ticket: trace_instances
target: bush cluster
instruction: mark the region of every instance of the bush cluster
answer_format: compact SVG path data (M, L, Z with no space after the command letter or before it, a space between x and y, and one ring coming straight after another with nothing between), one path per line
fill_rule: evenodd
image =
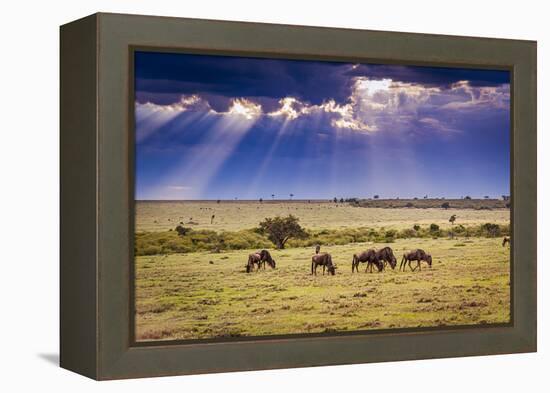
M145 232L137 233L135 239L135 255L149 255L200 252L219 252L227 250L274 248L274 244L263 231L256 228L247 230L218 232L207 230L196 230L190 229L180 236L176 230L160 232ZM492 237L509 236L510 232L509 225L502 225L491 223L486 223L481 225L471 226L455 225L452 229L442 230L438 225L434 224L427 226L414 225L413 227L400 230L380 228L376 229L367 227L332 230L307 230L304 238L292 238L287 242L288 247L313 247L317 245L343 245L370 241L382 243L392 243L395 239L414 238L436 238L449 236L451 232L454 236L469 237Z

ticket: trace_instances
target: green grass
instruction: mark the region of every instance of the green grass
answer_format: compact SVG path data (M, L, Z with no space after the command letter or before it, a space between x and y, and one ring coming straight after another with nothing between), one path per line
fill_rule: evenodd
M421 272L401 272L389 270L381 273L364 273L365 264L360 266L361 273L351 274L351 259L353 253L372 247L384 247L385 243L360 243L322 247L322 251L330 252L337 267L337 276L310 275L311 248L291 248L272 252L278 268L246 274L244 268L249 250L235 250L218 253L202 252L166 255L140 256L136 258L136 335L138 340L160 340L269 335L414 327L463 325L508 322L510 317L510 277L509 248L501 247L501 239L460 237L455 239L439 238L398 239L390 244L399 260L403 251L413 248L422 248L432 253L434 261L432 270L424 264ZM428 216L427 222L438 221L432 216ZM486 217L478 222L492 221ZM360 211L373 209L353 208Z

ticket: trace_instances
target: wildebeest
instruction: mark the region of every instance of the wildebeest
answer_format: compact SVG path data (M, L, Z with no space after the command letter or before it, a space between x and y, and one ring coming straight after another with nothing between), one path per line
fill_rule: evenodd
M432 264L432 256L421 249L417 249L403 254L399 270L403 269L404 272L407 264L408 264L409 268L414 272L418 267L421 271L421 261L426 261L431 268ZM411 266L411 261L417 261L417 266L413 269Z
M358 266L359 268L359 263L363 263L367 262L367 267L365 272L369 270L372 272L372 266L375 265L380 273L384 267L383 262L380 261L377 256L377 251L373 249L369 249L358 254L353 254L352 265L352 274L356 269L359 273Z
M504 237L503 240L502 245L504 248L507 243L510 245L511 244L510 239L509 237Z
M312 256L311 273L312 275L316 275L317 266L323 266L323 276L325 272L325 268L327 269L329 274L335 275L335 270L336 268L333 263L331 255L327 253L319 253Z
M376 257L379 262L383 261L385 268L386 262L387 264L388 262L393 270L396 266L397 262L396 258L393 253L393 250L389 247L385 247L376 252Z
M271 268L275 269L276 265L275 261L272 257L268 250L264 249L259 251L260 257L260 264L265 268L266 262Z
M257 264L259 271L262 265L265 268L266 261L270 267L274 269L276 265L275 259L273 259L268 251L264 249L265 250L260 250L253 253L249 255L248 261L246 267L246 272L249 273L254 270L254 265Z

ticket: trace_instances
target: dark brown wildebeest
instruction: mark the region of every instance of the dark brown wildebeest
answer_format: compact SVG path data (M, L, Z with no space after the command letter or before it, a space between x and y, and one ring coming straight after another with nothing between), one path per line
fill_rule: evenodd
M370 273L374 264L380 273L383 269L384 265L380 261L377 256L377 251L373 249L369 249L358 254L354 254L352 261L352 274L356 269L359 273L358 267L359 263L363 263L367 262L367 267L365 271L366 273L370 269Z
M260 265L263 265L264 270L265 268L266 262L271 268L275 269L276 265L275 261L272 257L268 250L264 249L256 252L260 254Z
M403 269L404 272L407 264L408 264L409 268L414 272L418 267L421 271L421 261L426 261L431 269L432 263L432 256L421 249L417 249L411 251L404 254L401 262L399 270ZM413 269L411 266L411 261L417 261L417 266Z
M246 272L249 273L254 270L255 263L258 267L257 271L260 270L261 266L265 267L266 262L271 268L275 269L276 263L274 259L273 259L268 251L264 249L265 250L260 250L256 252L249 255L248 261L246 266Z
M254 270L254 265L257 264L258 266L258 270L260 269L261 259L261 255L258 253L251 253L253 254L249 254L248 261L246 265L245 264L246 270L246 272L249 273Z
M392 269L395 269L397 262L396 258L393 253L393 250L389 247L385 247L376 252L376 257L379 262L383 261L384 267L386 266L386 263L389 263Z
M510 239L510 237L504 237L503 240L502 245L504 248L507 243L510 245L511 244Z
M329 274L335 275L336 266L333 264L331 255L327 253L319 253L321 254L316 254L312 256L311 272L312 275L316 275L317 266L323 266L323 276L325 273L325 269L327 269Z

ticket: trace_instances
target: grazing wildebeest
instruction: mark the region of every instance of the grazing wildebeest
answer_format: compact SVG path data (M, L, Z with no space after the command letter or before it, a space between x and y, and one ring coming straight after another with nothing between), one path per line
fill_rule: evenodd
M396 266L397 262L396 258L393 253L393 250L389 247L385 247L376 252L376 257L379 262L383 261L385 268L386 262L387 264L388 262L393 270Z
M359 263L363 263L367 262L367 267L365 271L366 273L369 269L372 273L372 266L375 265L380 273L383 269L384 265L377 257L377 251L373 249L369 249L358 254L353 254L352 265L352 274L356 269L359 273L358 267Z
M408 264L409 268L414 272L418 267L421 271L421 261L426 261L431 269L432 263L432 256L421 249L417 249L404 254L401 262L399 270L403 269L404 272L407 264ZM411 261L417 261L417 266L413 269L411 266Z
M264 249L256 252L260 254L260 264L263 265L264 270L266 262L271 268L275 269L276 265L276 264L275 260L271 257L271 255L268 250Z
M257 264L258 266L258 270L260 269L261 259L261 255L258 253L251 253L253 254L249 254L248 261L245 267L246 267L246 272L249 273L254 270L254 265Z
M323 276L325 273L325 268L327 269L329 274L335 275L336 266L333 264L331 255L327 253L319 253L321 254L316 254L312 256L311 273L312 275L316 275L317 266L319 265L323 266Z
M510 239L510 237L504 237L503 240L502 244L503 248L508 242L509 246L511 244Z
M275 259L273 259L268 251L264 249L265 250L259 250L254 253L250 254L248 260L246 267L246 272L249 273L254 270L254 265L257 264L259 271L262 265L265 268L266 261L270 267L274 269L276 265Z

